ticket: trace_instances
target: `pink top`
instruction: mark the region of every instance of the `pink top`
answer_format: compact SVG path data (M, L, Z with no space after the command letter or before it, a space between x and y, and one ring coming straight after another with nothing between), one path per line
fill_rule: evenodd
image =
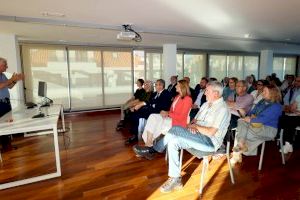
M169 114L169 117L172 118L172 126L177 126L186 127L187 125L188 120L187 120L189 116L188 117L191 108L192 106L192 99L190 96L186 96L182 99L178 94L174 99L174 100L171 106Z

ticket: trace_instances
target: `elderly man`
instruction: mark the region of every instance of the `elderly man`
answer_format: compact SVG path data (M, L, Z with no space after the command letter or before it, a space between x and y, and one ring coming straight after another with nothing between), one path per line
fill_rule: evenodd
M182 188L180 173L181 171L179 163L179 156L178 151L182 149L193 149L206 152L213 152L218 150L222 144L228 128L230 120L230 112L222 97L223 88L220 82L211 82L207 84L205 93L207 100L200 109L195 118L188 126L187 129L177 126L172 127L166 135L165 137L160 140L154 145L152 150L146 147L134 148L134 150L138 156L142 156L146 157L153 153L153 149L158 152L163 152L166 147L169 155L169 179L160 189L162 193L171 192L172 190Z
M241 117L245 116L252 107L254 99L253 96L247 93L247 82L243 80L241 80L237 82L236 87L236 93L231 94L228 98L227 102L228 108L229 106L232 115L231 116L230 128L236 128L237 126L237 120Z
M13 74L10 79L7 79L6 75L3 73L8 69L7 60L3 58L0 58L0 117L1 117L11 110L10 98L9 89L13 88L18 81L23 79L23 75L21 74L13 73ZM3 150L10 150L11 148L11 146L10 141L8 136L1 136L1 141Z
M170 80L170 84L167 88L167 89L172 97L173 100L174 98L177 94L176 89L177 81L177 77L179 76L171 76Z

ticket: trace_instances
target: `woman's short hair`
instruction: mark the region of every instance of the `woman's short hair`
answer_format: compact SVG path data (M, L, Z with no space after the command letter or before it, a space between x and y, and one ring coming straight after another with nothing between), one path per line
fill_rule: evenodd
M271 102L275 102L280 103L282 100L282 98L280 90L276 85L270 84L268 85L266 85L265 88L267 88L269 91L270 96L270 100Z
M0 57L0 62L7 64L7 60L4 58Z
M178 83L179 86L182 94L181 97L182 98L184 98L186 96L191 96L191 94L188 82L186 81L188 80L179 80Z

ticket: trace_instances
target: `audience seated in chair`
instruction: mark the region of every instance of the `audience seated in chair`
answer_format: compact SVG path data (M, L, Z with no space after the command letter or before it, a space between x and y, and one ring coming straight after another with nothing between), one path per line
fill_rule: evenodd
M289 105L285 105L284 110L285 112L283 116L281 117L280 122L280 128L284 129L283 130L283 133L285 144L283 148L285 154L293 152L293 140L295 132L295 128L300 125L300 94L298 94L294 99L296 100L292 101L293 97L293 95L288 96L291 98L291 104ZM294 83L294 89L300 88L300 77L297 77ZM287 93L291 94L291 92Z
M208 79L205 77L203 77L200 82L200 83L196 85L195 89L195 93L196 99L191 110L190 114L190 118L193 119L199 110L199 109L202 105L202 104L206 102L206 97L204 93L205 93L206 86L208 82Z
M173 126L180 126L185 128L189 122L189 112L191 108L192 104L192 100L190 94L189 88L187 82L184 80L179 80L176 86L176 91L178 94L173 101L169 112L163 110L158 114L151 114L148 119L142 136L146 146L153 146L153 140L160 136L165 134Z
M200 109L194 120L185 128L177 126L172 127L166 135L166 136L156 142L152 148L146 147L134 148L135 153L139 156L147 158L147 159L152 158L155 152L163 152L167 146L167 148L169 159L169 178L164 185L160 188L161 192L170 192L176 189L182 188L180 173L181 171L179 163L179 151L182 149L194 149L206 152L213 152L218 150L222 143L230 121L230 112L222 97L223 88L220 82L209 82L205 92L207 100Z
M237 124L237 120L242 116L240 115L244 116L251 108L253 103L253 99L252 95L248 94L247 91L247 82L243 80L241 80L237 82L236 87L236 93L232 94L228 97L227 104L230 109L231 113L230 129L235 128L236 128Z
M281 99L281 94L279 88L273 85L266 85L263 90L263 99L248 113L246 117L238 120L238 124L236 132L235 140L233 150L233 156L231 159L232 166L238 162L242 162L242 153L246 155L256 155L258 146L265 141L274 139L277 133L278 122L282 112L282 107L280 103Z
M141 102L135 106L132 110L133 112L130 113L131 126L131 130L130 132L134 135L126 141L126 144L133 143L131 142L136 142L138 139L138 134L139 118L143 118L147 119L151 113L159 113L163 110L164 111L169 111L171 103L171 98L170 94L165 88L165 81L162 79L158 79L155 84L155 86L156 92L153 93L148 102Z
M229 96L234 95L236 91L236 84L238 80L236 77L233 77L229 78L228 86L224 88L223 95L224 102L225 101L227 101Z
M261 100L263 99L263 95L262 95L264 87L264 86L268 85L268 82L264 80L258 80L256 83L256 90L255 90L250 93L253 97L254 99L252 108L254 108L257 103Z
M167 89L169 92L172 98L172 101L175 97L176 96L177 96L176 88L177 82L177 77L179 76L171 76L170 80L170 84L167 88Z

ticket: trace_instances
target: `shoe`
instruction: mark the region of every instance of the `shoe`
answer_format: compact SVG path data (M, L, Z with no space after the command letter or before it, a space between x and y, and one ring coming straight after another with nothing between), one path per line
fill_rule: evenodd
M137 136L133 136L129 138L125 141L125 144L128 145L138 141L138 137Z
M168 193L173 191L174 190L179 190L183 188L182 181L181 183L181 178L171 178L171 177L160 187L160 191L163 193Z
M155 158L156 152L154 152L151 148L151 147L142 146L138 146L136 145L133 149L136 154L137 157L143 157L147 159L148 160L153 160Z
M231 166L233 166L237 163L241 163L242 161L242 156L240 152L233 152L232 155L232 159L231 157L230 162Z
M125 125L124 120L120 120L117 125L116 130L119 131L125 127Z
M135 145L134 147L133 145L133 150L137 155L138 157L140 154L149 153L151 147L143 146Z
M289 142L285 142L285 146L284 144L283 149L284 154L291 153L293 152L293 147ZM281 152L281 149L278 151Z

